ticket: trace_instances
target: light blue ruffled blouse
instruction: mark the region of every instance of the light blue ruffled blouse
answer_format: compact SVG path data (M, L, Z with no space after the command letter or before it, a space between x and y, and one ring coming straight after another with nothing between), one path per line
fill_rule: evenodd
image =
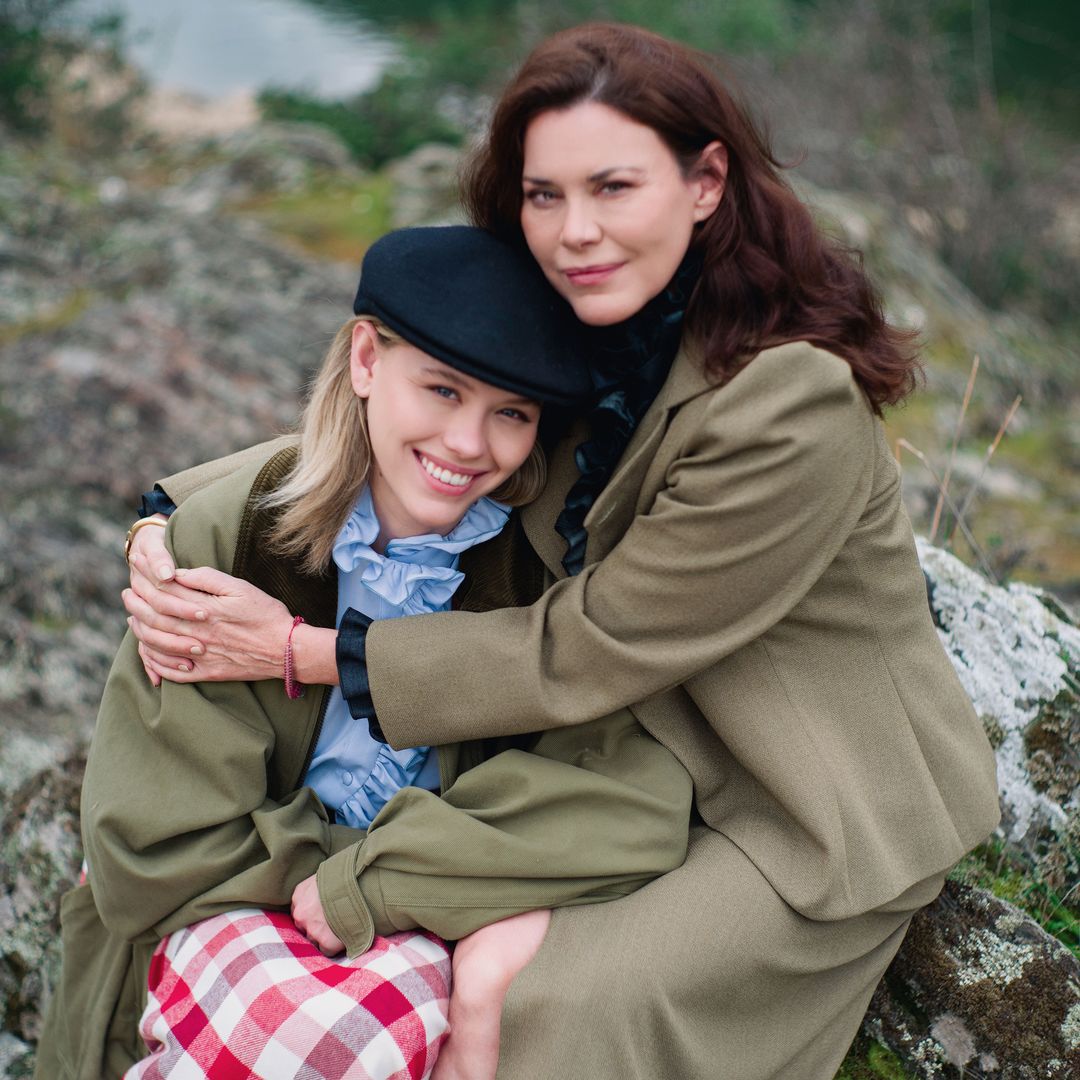
M448 536L432 534L388 541L384 555L371 548L381 528L367 487L334 543L333 557L338 570L337 622L351 606L374 620L446 610L464 575L457 568L460 552L496 536L508 518L509 508L485 497L475 502ZM365 830L386 802L403 786L417 786L435 790L440 786L437 758L428 746L397 751L371 738L366 720L353 718L338 687L331 692L320 735L305 780L340 823Z

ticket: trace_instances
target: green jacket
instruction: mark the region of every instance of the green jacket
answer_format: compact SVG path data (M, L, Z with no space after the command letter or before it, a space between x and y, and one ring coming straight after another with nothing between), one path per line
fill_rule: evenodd
M130 635L124 640L107 682L86 772L82 800L83 836L92 885L77 887L62 900L64 966L40 1049L37 1076L95 1080L118 1075L144 1052L136 1033L151 953L162 936L205 917L241 906L287 907L296 884L316 872L329 921L353 954L366 950L375 934L422 926L451 939L503 917L534 908L598 902L625 894L683 862L692 794L688 773L624 711L595 724L538 737L528 750L491 743L439 747L443 795L408 787L392 798L366 833L329 823L325 809L309 788L301 787L329 690L312 688L301 700L289 701L280 681L149 686ZM250 579L316 625L334 625L336 579L305 577L297 566L268 554L263 543L271 519L254 503L281 480L296 453L288 445L214 483L187 501L171 520L167 537L179 565L213 565Z

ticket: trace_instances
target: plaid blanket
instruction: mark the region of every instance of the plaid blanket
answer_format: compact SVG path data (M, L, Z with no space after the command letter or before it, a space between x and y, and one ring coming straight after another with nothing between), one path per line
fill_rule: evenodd
M429 1075L446 1032L451 964L445 944L434 935L413 931L376 939L372 949L355 959L327 958L296 928L288 914L246 908L215 916L170 935L159 944L150 966L148 1003L139 1030L152 1053L125 1073L125 1080L182 1080L208 1077L212 1080L421 1080Z

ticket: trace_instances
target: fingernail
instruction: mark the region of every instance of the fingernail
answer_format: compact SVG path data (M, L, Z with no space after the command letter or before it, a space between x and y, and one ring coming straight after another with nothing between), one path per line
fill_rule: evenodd
M200 645L194 645L190 650L191 655L199 656L203 655L204 651L203 647Z
M195 620L203 621L207 619L207 612L203 610L200 610L195 613Z
M184 672L191 672L191 666L185 663L181 663L177 665L179 671Z
M126 622L129 627L133 626L134 618L130 616L126 618Z
M158 578L162 581L167 581L172 579L174 575L173 570L167 566L160 566L157 571Z
M173 573L178 577L184 576L187 572L185 568L177 568Z

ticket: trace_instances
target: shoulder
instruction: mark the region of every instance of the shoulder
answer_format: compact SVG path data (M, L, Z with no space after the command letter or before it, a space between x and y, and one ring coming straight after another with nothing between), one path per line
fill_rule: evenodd
M763 350L726 383L713 386L687 405L685 415L679 418L680 449L668 469L668 482L686 482L697 475L712 488L718 483L732 484L752 480L756 499L806 497L823 493L869 492L876 453L876 417L843 358L807 343L797 342Z
M706 425L723 431L730 437L744 439L772 435L831 444L856 439L873 440L875 418L869 402L855 380L849 364L842 357L806 342L791 342L760 351L727 383L716 386L705 396L704 415Z
M757 397L772 397L782 402L823 398L868 405L846 360L834 353L801 340L761 350L729 382L717 388L742 401Z
M213 565L225 570L231 567L241 528L258 498L276 487L295 463L296 443L277 440L244 452L245 461L231 471L191 494L169 520L169 538L179 565Z

